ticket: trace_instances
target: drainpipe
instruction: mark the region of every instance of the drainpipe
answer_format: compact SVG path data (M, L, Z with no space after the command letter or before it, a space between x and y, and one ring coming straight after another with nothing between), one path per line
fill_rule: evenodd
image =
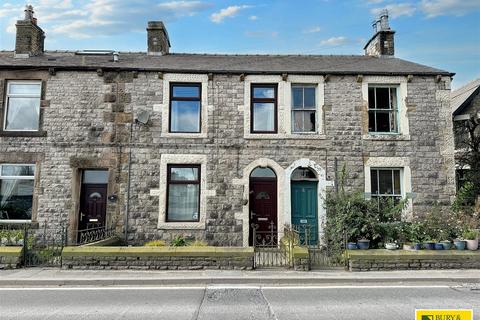
M128 242L128 230L129 208L130 194L130 190L131 162L132 146L133 126L133 121L130 125L129 149L128 161L127 182L126 203L125 211L124 232L124 239L126 245Z

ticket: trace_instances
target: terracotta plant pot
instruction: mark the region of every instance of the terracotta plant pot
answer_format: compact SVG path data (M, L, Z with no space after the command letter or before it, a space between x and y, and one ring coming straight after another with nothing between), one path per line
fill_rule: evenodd
M474 240L465 240L466 242L467 249L470 250L474 251L478 249L479 240L478 238Z

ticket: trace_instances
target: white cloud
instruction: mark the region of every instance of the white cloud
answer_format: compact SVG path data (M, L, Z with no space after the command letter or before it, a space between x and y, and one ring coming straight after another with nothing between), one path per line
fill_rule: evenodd
M134 2L129 0L84 0L77 2L70 0L31 0L39 25L48 33L49 39L55 38L55 34L62 34L71 38L86 38L111 35L144 30L148 20L161 20L168 23L177 19L194 15L211 7L209 3L199 0L174 0L161 2L146 0L138 0ZM24 5L12 5L7 3L0 6L0 17L10 18L7 28L7 32L15 32L15 20L23 17Z
M321 30L321 27L317 26L313 27L312 27L303 31L303 33L316 33L321 32L322 28Z
M278 36L279 33L275 31L271 32L261 31L246 31L245 34L248 37L270 37L274 38Z
M237 5L233 6L230 6L212 14L211 13L210 20L215 23L219 23L221 22L226 18L231 18L236 16L241 10L246 9L252 7L247 5L242 5L238 6Z
M423 0L420 4L420 8L429 18L444 15L449 15L462 16L473 11L480 10L480 0Z
M347 43L348 41L349 40L345 37L343 36L339 36L337 37L332 37L328 39L324 40L323 40L319 43L323 46L339 46Z
M254 15L253 15L249 17L249 20L254 21L258 20L258 17Z
M390 4L385 6L381 8L375 8L371 10L371 13L377 16L383 9L387 9L390 17L395 18L402 16L411 16L415 13L416 9L415 6L409 3L401 3L397 4Z

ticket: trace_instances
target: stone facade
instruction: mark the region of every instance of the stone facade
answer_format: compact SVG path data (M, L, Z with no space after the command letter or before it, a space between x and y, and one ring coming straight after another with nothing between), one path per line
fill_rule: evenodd
M335 159L340 169L345 164L348 173L346 189L363 189L365 182L364 167L368 159L376 157L400 157L409 159L411 174L411 190L415 195L412 206L413 214L421 214L434 200L448 205L454 194L453 144L448 99L450 87L450 77L444 77L438 82L434 76L415 76L407 82L406 113L409 123L409 137L388 136L365 138L365 102L362 96L362 85L357 76L331 76L324 85L323 134L294 140L287 135L277 138L252 138L244 136L245 86L240 76L233 74L214 74L209 78L206 108L207 132L205 136L192 137L162 136L162 110L164 81L157 72L131 72L59 71L54 74L45 75L41 125L46 135L26 137L4 134L0 139L0 151L3 163L7 154L10 159L18 155L16 162L25 163L25 154L35 158L38 168L35 196L38 202L34 215L36 223L53 226L66 221L74 228L78 219L79 168L107 168L110 173L108 193L118 195L117 200L108 202L107 211L108 221L121 229L124 224L128 170L128 153L131 146L131 182L128 224L128 242L138 244L153 239L171 240L177 233L208 241L210 245L233 246L245 245L245 204L245 182L249 174L244 169L259 159L266 159L278 165L277 171L285 169L300 159L307 159L325 170L325 182L336 180ZM152 189L159 189L162 155L177 156L176 163L182 163L187 155L206 156L205 188L211 191L204 201L205 208L204 227L191 229L168 229L159 227L159 213L165 204ZM129 146L129 132L133 117L143 109L151 114L148 125L133 124L132 140ZM0 82L4 83L13 71L3 70L0 74ZM279 209L278 216L284 217L285 209ZM21 74L28 79L33 72Z

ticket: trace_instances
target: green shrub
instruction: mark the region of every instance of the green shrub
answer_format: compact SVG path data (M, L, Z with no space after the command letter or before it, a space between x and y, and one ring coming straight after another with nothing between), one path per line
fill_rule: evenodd
M462 237L466 240L473 240L477 239L479 235L478 231L468 229L463 232Z
M172 240L170 244L170 246L175 247L187 246L187 242L185 238L183 236L179 235L176 235Z
M166 246L166 242L162 240L153 240L145 243L144 246L149 247L161 247Z

